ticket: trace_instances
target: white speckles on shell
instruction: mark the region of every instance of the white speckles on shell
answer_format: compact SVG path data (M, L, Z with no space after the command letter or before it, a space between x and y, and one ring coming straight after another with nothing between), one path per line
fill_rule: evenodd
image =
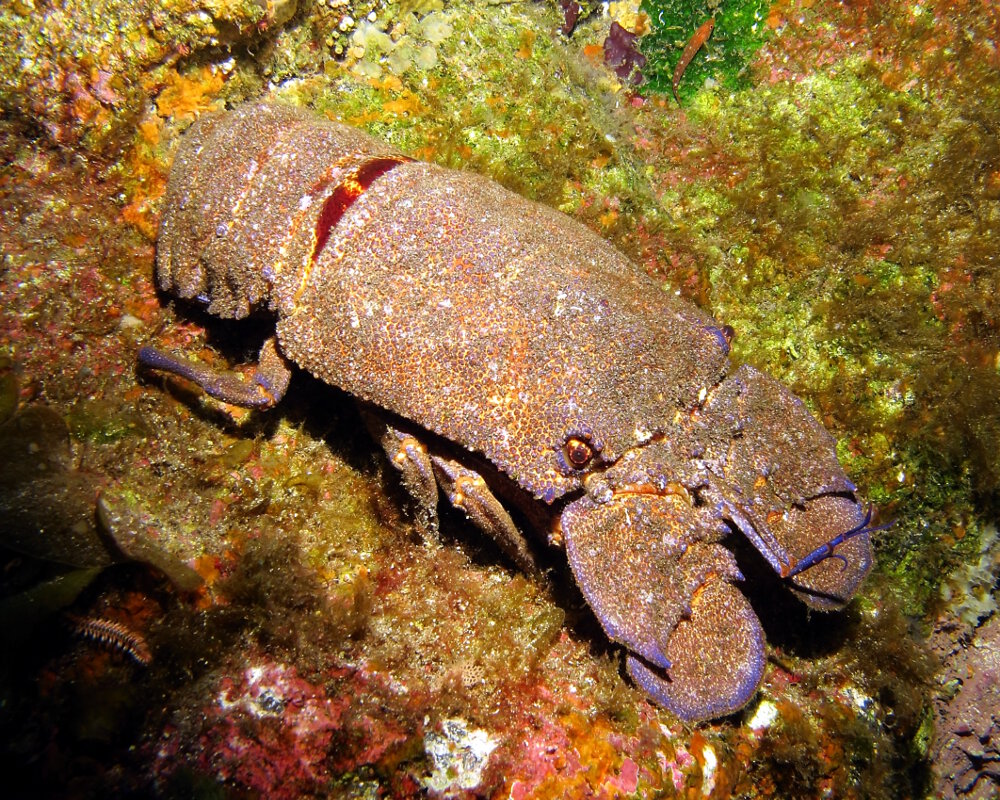
M636 444L644 444L650 440L653 435L652 431L647 428L637 425L634 429L633 434Z

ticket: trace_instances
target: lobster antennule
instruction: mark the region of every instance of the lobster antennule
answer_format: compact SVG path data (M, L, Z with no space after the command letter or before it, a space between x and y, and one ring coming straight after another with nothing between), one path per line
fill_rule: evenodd
M843 556L834 552L837 546L853 538L889 528L894 523L892 521L873 527L868 526L873 516L874 508L870 503L865 516L861 523L820 545L803 557L785 566L781 573L783 578L789 578L799 574L825 560L831 558L835 558L843 561L843 568L847 568L847 559Z

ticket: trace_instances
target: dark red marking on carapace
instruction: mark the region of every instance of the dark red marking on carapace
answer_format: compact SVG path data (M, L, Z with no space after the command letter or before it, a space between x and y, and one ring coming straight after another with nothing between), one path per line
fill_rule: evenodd
M680 104L678 89L680 81L688 65L698 51L711 35L715 22L714 18L710 18L697 29L685 47L680 58L675 67L672 83L672 89L676 101Z
M400 156L374 158L364 162L342 180L325 200L316 224L314 246L309 265L314 264L319 254L327 242L331 231L355 201L370 187L373 182L399 164L413 160Z

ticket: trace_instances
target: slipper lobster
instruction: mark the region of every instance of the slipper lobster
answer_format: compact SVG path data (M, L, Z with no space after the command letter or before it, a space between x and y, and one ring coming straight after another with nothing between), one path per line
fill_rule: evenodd
M267 409L280 400L296 367L354 395L423 518L433 524L441 493L528 570L536 563L520 527L536 528L565 550L576 582L607 635L626 649L626 671L648 696L688 721L719 717L741 708L753 696L764 672L765 640L759 620L736 584L743 579L726 537L742 534L805 603L817 609L839 609L851 598L871 565L870 514L837 460L833 439L790 391L767 375L729 360L731 330L663 288L595 233L557 211L519 197L484 177L413 160L356 130L287 105L264 102L200 118L184 136L170 174L158 243L158 286L227 319L263 312L275 319L275 334L264 343L254 378L247 382L151 347L140 349L139 364L184 377L229 403Z

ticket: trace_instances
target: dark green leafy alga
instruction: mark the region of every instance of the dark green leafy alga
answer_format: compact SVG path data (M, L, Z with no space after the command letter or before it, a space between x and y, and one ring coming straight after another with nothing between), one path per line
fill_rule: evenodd
M650 18L652 31L641 39L640 49L648 60L643 72L646 81L643 92L671 93L675 68L688 42L697 29L710 18L715 18L715 24L710 37L686 68L678 89L682 104L709 80L732 89L748 86L747 64L765 40L767 34L766 17L770 3L760 0L643 0L640 7Z

